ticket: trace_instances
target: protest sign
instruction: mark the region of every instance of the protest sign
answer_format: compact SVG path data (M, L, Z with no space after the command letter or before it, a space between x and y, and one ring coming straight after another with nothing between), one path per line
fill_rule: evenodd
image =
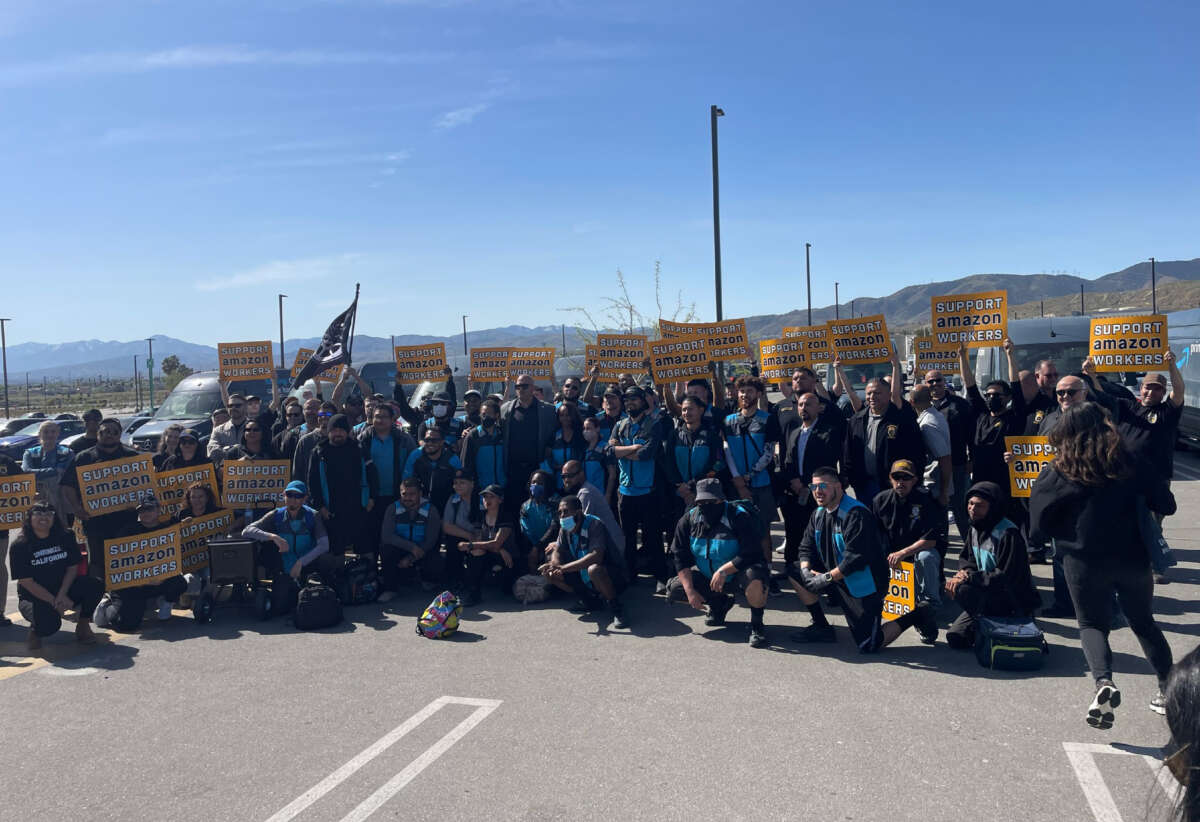
M806 364L810 367L817 363L827 363L832 362L833 356L828 339L828 330L826 325L816 325L816 326L782 327L781 336L783 340L800 339L805 340L805 356Z
M179 524L152 531L104 541L104 576L106 588L109 592L131 587L155 584L182 573L179 550L180 544Z
M896 568L889 568L890 576L887 595L885 596L882 614L882 618L888 621L893 620L913 610L916 604L915 589L914 563L906 561L901 561Z
M599 334L595 345L585 345L585 374L590 375L592 366L599 366L597 377L602 380L616 380L624 373L638 373L643 371L646 355L647 337L643 335L625 335Z
M880 314L848 320L832 320L827 322L828 336L834 356L840 360L843 365L854 364L887 363L892 359L892 349L884 316Z
M508 365L511 348L470 348L470 381L475 382L502 382L508 380Z
M179 524L181 568L180 573L194 573L209 566L208 539L226 534L232 525L235 513L228 510L221 510L210 514L191 518Z
M273 362L272 343L268 341L218 343L219 379L233 381L273 376Z
M404 384L418 384L428 381L444 381L445 377L446 359L445 344L440 342L414 346L394 346L394 353L398 380Z
M957 346L938 346L932 334L914 337L914 377L919 380L927 372L931 370L938 370L944 373L957 374L959 369L958 350Z
M294 380L314 354L314 349L304 348L299 348L289 376ZM313 377L313 381L321 381L336 382L340 379L345 363L327 368Z
M648 353L651 363L651 373L655 384L661 384L690 379L694 377L711 377L707 352L707 340L703 337L686 337L648 342Z
M951 345L956 346L965 341L968 348L986 347L1000 345L1007 336L1008 310L1007 292L1003 290L931 297L931 327L935 344L939 346Z
M82 506L91 517L134 508L142 495L154 489L152 458L148 453L109 461L75 467Z
M1049 445L1047 436L1007 436L1005 440L1005 449L1015 455L1009 463L1010 493L1012 498L1029 498L1034 484L1043 467L1053 461L1055 450Z
M690 337L699 337L705 339L707 356L710 361L744 361L751 356L746 328L745 319L733 319L709 323L681 323L660 319L659 324L663 339L676 339Z
M14 474L0 477L0 531L20 528L26 518L29 509L35 501L37 488L36 475L30 474Z
M220 498L214 468L211 463L166 471L159 471L154 474L156 493L160 507L160 521L167 521L186 506L186 489L193 483L203 483L211 489L214 499Z
M282 504L281 496L290 478L292 464L287 460L226 460L221 466L223 487L222 506L228 508L241 508L272 507Z
M1125 316L1091 320L1090 330L1089 353L1099 372L1131 371L1147 371L1166 367L1165 353L1168 349L1167 320L1165 315Z
M555 352L554 348L512 348L510 352L508 362L508 376L514 380L525 373L535 380L549 380L553 373L553 367Z
M799 367L806 363L805 355L806 339L769 339L759 341L759 359L760 377L766 382L790 382L792 373Z

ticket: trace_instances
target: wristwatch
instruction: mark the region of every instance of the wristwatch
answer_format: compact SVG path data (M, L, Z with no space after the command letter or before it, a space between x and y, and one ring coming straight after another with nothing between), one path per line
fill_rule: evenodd
M833 581L832 572L827 572L822 575L823 579L826 583L831 584Z

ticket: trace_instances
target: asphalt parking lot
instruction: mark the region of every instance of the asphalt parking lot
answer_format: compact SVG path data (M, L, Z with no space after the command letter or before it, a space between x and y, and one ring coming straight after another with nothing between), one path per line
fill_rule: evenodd
M786 634L809 619L792 595L769 600L769 649L748 648L745 608L734 608L727 628L705 628L702 615L681 604L665 605L645 579L625 598L633 629L610 632L602 618L567 613L561 600L523 608L494 594L467 614L454 640L432 642L414 634L414 619L433 594L413 592L391 602L347 609L347 622L327 631L300 634L283 619L259 623L248 609L224 605L211 625L199 626L183 613L134 635L109 635L95 648L80 649L66 630L47 641L42 658L26 656L23 627L0 629L0 771L7 819L169 819L195 815L236 820L631 819L1055 820L1167 819L1171 803L1150 756L1167 740L1164 720L1147 709L1155 680L1128 628L1113 633L1116 679L1126 698L1111 732L1094 731L1082 719L1092 692L1073 621L1039 620L1053 648L1047 668L1034 674L986 672L968 653L921 645L911 631L879 655L858 656L838 612L839 644L813 648L791 644ZM1156 613L1178 658L1196 645L1200 624L1195 607L1200 583L1200 457L1180 454L1174 487L1181 511L1164 525L1180 563L1156 593ZM1048 598L1050 567L1034 568L1043 595ZM15 588L10 585L5 612L15 614Z

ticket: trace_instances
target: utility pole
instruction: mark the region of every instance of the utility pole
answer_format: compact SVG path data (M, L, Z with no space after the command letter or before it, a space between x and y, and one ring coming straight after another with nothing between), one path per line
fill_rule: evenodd
M280 332L280 369L286 369L286 358L284 348L284 336L283 313L283 300L289 295L283 294L278 294L279 334Z
M469 315L462 315L463 339L463 352L464 356L468 356L468 346L467 325L466 320Z
M1152 307L1152 313L1157 315L1156 284L1156 278L1155 257L1150 257L1151 267L1151 285Z
M567 349L565 331L565 322L562 325L562 349L564 358L567 354Z
M32 412L32 408L30 396L30 378L28 370L26 373L26 412ZM43 396L43 403L45 398Z
M813 323L812 314L811 281L810 260L810 255L811 243L805 242L806 260L806 274L807 296L807 323L810 327Z
M1082 283L1080 286L1080 316L1084 316L1085 312L1085 308L1084 287Z
M153 416L154 410L154 374L153 347L152 338L147 338L149 348L149 352L147 360L148 378L148 399L149 413Z
M1039 301L1040 303L1040 316L1044 318L1044 299Z
M716 105L710 105L712 168L714 251L714 273L716 320L720 322L723 318L722 295L722 283L719 208L719 171L718 148L718 132L717 121L718 117L724 116L724 111Z
M2 354L3 366L4 402L5 414L6 418L11 416L9 406L9 388L7 370L6 337L6 328L5 323L12 320L9 318L0 318L0 354Z
M140 410L142 406L141 400L140 381L140 373L138 367L138 355L134 354L133 357L133 375L135 391L135 405Z
M840 319L840 308L839 287L839 283L835 281L835 319Z

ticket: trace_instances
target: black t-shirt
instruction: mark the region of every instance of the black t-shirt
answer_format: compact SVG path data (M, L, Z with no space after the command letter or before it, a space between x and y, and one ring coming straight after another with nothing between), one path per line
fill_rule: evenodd
M907 497L902 497L892 488L878 493L872 503L872 510L888 538L891 552L906 548L919 540L934 540L937 550L944 550L940 537L946 513L936 502L926 489L916 486Z
M1045 394L1039 389L1034 398L1025 405L1025 411L1026 421L1024 435L1034 435L1038 434L1039 427L1044 417L1058 408L1057 401L1052 397Z
M79 551L70 532L53 532L44 539L36 538L29 540L22 534L18 535L9 549L9 559L12 576L16 579L31 579L53 594L58 594L68 569L80 561ZM36 598L22 587L18 587L19 599L32 601Z
M1183 408L1165 400L1151 407L1136 401L1123 400L1119 403L1124 407L1119 415L1118 428L1130 450L1136 455L1142 457L1157 469L1165 471L1165 477L1170 478L1173 472L1174 448Z
M69 446L71 450L77 454L95 446L98 442L98 438L84 434L75 439Z
M526 466L540 464L545 457L539 446L539 434L538 407L536 403L531 404L529 408L522 408L519 403L515 403L512 408L508 426L509 455L512 466L522 465Z

